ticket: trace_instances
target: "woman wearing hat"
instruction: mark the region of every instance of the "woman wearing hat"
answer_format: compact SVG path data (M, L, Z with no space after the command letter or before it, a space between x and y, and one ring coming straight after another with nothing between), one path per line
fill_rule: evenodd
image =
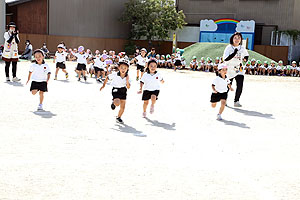
M246 62L248 61L249 55L245 47L242 46L242 34L238 32L236 32L231 36L230 40L230 44L225 48L223 57L225 62L225 65L229 67L228 68L227 77L231 80L231 84L235 78L237 87L234 102L234 106L237 107L241 107L241 105L239 102L240 97L242 93L243 88L244 76L243 61Z
M16 25L14 22L10 22L8 26L8 31L4 33L4 38L5 40L3 53L2 58L5 62L5 66L6 80L8 82L10 81L9 72L10 65L12 62L12 71L13 77L12 81L16 82L21 80L17 78L16 74L17 70L18 52L18 43L20 42L18 34L19 33L16 29Z

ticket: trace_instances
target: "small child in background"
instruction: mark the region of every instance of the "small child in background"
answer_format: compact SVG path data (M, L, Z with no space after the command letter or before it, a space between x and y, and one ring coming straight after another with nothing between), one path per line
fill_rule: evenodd
M186 68L186 64L185 57L183 56L181 56L181 61L182 69L185 69Z
M197 58L198 57L194 56L193 55L192 60L190 63L190 69L194 71L196 71L198 67L198 63Z
M209 56L207 59L207 61L205 67L205 71L208 72L212 72L213 66L212 60Z
M83 75L85 81L87 81L86 73L87 67L87 61L89 57L89 56L86 52L85 54L84 48L85 47L81 46L78 48L78 52L80 53L75 53L74 55L77 59L77 64L78 62L77 66L76 71L78 75L78 81L81 81L81 75Z
M26 84L28 84L31 79L32 81L30 89L30 90L33 95L36 95L39 91L40 101L37 111L43 111L44 92L48 92L48 90L47 86L50 79L50 73L51 75L50 67L46 64L44 60L45 56L43 51L39 49L38 49L34 51L33 55L35 59L35 63L33 63L30 67L29 72L28 79Z
M218 71L218 67L220 63L220 58L218 57L215 58L215 63L213 65L213 69L215 73Z
M59 44L57 47L57 52L56 50L55 56L53 62L55 63L56 61L56 69L55 76L54 80L57 80L57 77L59 69L61 69L65 74L66 79L68 79L69 75L68 77L68 72L66 71L66 67L65 63L68 55L68 53L64 51L64 47L63 44Z
M213 80L212 87L213 92L211 96L211 104L212 108L215 108L217 103L221 101L221 104L218 115L217 116L217 120L222 120L222 116L221 116L225 108L229 89L232 91L234 90L231 87L230 81L227 77L226 75L227 73L227 66L226 66L223 64L222 64L218 66L218 73L219 75Z
M165 56L163 55L161 55L159 62L159 67L163 68L167 67L166 66Z
M166 59L166 67L169 69L171 69L173 66L172 60L170 55L168 54L166 57L167 61Z
M203 56L200 60L199 65L200 68L198 69L201 71L205 71L206 61L205 63L205 59Z

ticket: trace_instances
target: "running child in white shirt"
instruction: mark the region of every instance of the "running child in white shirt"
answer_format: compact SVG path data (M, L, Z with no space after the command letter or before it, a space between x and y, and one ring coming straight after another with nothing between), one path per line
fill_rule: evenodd
M105 78L106 65L104 57L100 55L100 50L99 52L97 49L96 54L92 62L95 64L93 64L94 68L96 77L96 81L101 82L102 82L102 78Z
M66 64L65 66L66 59L68 55L68 54L65 50L64 52L64 48L63 44L59 44L57 48L53 62L56 63L56 69L55 76L54 80L57 80L57 77L59 69L61 69L65 74L66 79L68 79L69 76L67 71L66 70Z
M148 62L148 67L146 68L146 72L141 79L140 84L140 89L137 94L141 94L143 91L142 100L144 101L143 108L143 117L145 118L147 114L146 113L147 108L149 103L150 98L151 100L150 114L154 114L154 106L158 98L158 97L160 90L160 83L164 83L164 81L161 75L157 71L157 62L154 58ZM143 89L144 86L144 91Z
M78 62L77 66L76 71L78 75L78 81L81 81L81 75L82 73L84 78L85 82L87 79L86 75L87 65L87 59L89 59L89 56L86 52L85 54L84 48L85 47L81 46L78 48L78 52L80 53L75 53L74 55L77 59L77 64ZM73 59L75 59L74 57Z
M218 73L219 75L213 80L212 87L213 92L211 96L211 104L212 108L215 108L217 103L217 102L221 101L221 106L219 110L219 112L217 116L217 120L222 120L221 114L222 114L225 108L228 94L229 88L231 91L235 91L231 88L230 80L229 80L226 75L227 73L227 66L226 66L223 64L222 64L218 66Z
M28 79L26 84L28 84L31 79L32 81L30 89L30 90L33 95L36 95L39 91L40 101L37 111L41 111L43 110L44 92L48 92L48 90L47 86L50 79L50 76L51 72L49 67L44 61L45 56L43 51L39 49L36 49L33 54L35 59L35 63L33 63L30 67L29 72Z
M141 49L141 54L134 58L137 64L137 75L136 80L138 81L140 77L141 77L143 76L144 72L144 70L148 61L148 59L146 55L147 54L147 50L144 48ZM141 74L141 76L139 75Z
M130 87L130 81L128 73L129 67L129 63L125 60L121 59L119 62L118 66L119 72L108 75L103 84L103 85L100 89L101 92L105 87L109 79L110 80L112 81L111 84L113 87L112 91L113 101L111 105L111 109L115 111L116 106L120 106L120 109L118 115L116 119L117 123L123 123L123 121L121 118L124 112L125 108L126 101L127 95L127 91Z

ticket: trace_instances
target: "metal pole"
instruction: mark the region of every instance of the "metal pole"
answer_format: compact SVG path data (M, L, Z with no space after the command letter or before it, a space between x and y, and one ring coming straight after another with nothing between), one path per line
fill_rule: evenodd
M6 4L4 0L1 0L0 3L0 44L3 44L4 42L4 37L3 37L4 35L6 23Z

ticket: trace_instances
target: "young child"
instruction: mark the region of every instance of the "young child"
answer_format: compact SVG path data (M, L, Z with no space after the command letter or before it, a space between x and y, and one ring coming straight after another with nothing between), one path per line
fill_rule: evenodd
M264 63L262 67L262 75L266 75L267 74L267 70L269 66L268 61L264 61Z
M149 103L150 98L151 100L150 114L154 114L154 106L158 98L158 97L160 90L160 83L164 83L164 81L161 75L157 71L157 61L153 59L148 62L148 68L147 66L146 72L141 79L140 84L140 89L137 94L141 94L144 86L143 96L142 94L142 100L144 101L143 108L143 117L145 118L147 114L146 113L147 108Z
M55 63L56 61L56 69L55 76L54 80L57 80L57 77L59 69L61 69L65 74L66 79L68 79L69 75L68 77L68 72L66 70L66 64L65 66L66 59L68 55L68 53L64 51L64 47L63 44L59 44L57 47L58 50L56 51L55 56L53 62Z
M213 66L212 59L209 57L208 56L206 64L205 67L206 65L205 70L207 72L212 72L213 68Z
M159 61L159 65L161 68L165 68L166 67L165 63L166 64L165 60L165 56L163 55L162 54Z
M173 66L172 60L170 55L169 54L165 57L167 58L166 63L166 67L169 69L171 69Z
M40 97L40 101L37 111L42 111L43 110L44 92L48 92L48 90L47 85L50 79L50 76L51 72L49 67L44 61L45 56L43 51L39 49L38 49L34 51L35 64L34 62L31 66L30 66L27 84L28 84L31 79L32 81L30 89L30 90L33 95L37 94L39 92Z
M186 68L186 64L185 57L183 56L181 56L181 61L182 69L185 69Z
M228 94L229 88L232 92L233 90L231 87L230 81L227 77L226 75L227 73L227 67L223 64L222 64L218 66L218 73L219 75L213 80L212 87L213 92L211 96L211 105L214 109L216 106L217 102L221 101L221 106L219 112L217 116L217 120L222 120L222 116L221 115L223 112L225 108Z
M249 65L250 70L250 74L252 75L256 75L257 70L256 69L256 60L254 59L252 59L250 63L250 67Z
M181 69L182 65L181 60L181 53L179 49L176 54L173 56L175 56L174 59L174 70L176 73L177 68Z
M92 62L93 62L96 78L96 81L101 82L102 82L102 78L106 77L105 76L106 66L105 60L103 55L102 57L100 54L100 51L98 50L97 49L96 54Z
M202 71L205 71L206 61L205 63L205 59L203 56L200 60L199 67L200 65L200 69L198 70Z
M111 84L113 88L112 91L113 101L111 105L111 109L115 111L116 106L120 106L120 109L118 115L116 119L117 123L123 123L123 121L121 118L124 112L125 108L126 101L127 95L127 91L130 87L130 82L128 73L129 67L129 63L125 60L121 59L118 64L118 66L119 72L108 75L104 82L102 88L101 86L100 91L103 90L109 80L112 80Z
M220 63L220 58L218 57L215 58L215 63L213 65L213 69L215 73L218 71L218 66Z
M291 71L291 76L295 77L297 73L297 62L295 61L292 62Z
M198 63L197 58L198 57L194 56L193 55L192 60L190 63L190 69L194 71L196 71L198 67Z
M244 68L246 72L246 74L251 74L251 70L250 65L251 67L251 61L247 61L245 64L245 67Z
M87 64L87 60L89 57L89 56L86 52L85 54L84 48L85 47L81 46L78 48L78 52L80 53L75 53L74 56L76 57L78 65L77 63L77 66L76 71L78 75L78 81L81 81L81 74L83 74L84 80L87 81L86 73L87 67L86 69Z
M143 76L145 67L148 61L148 59L146 55L147 54L147 50L144 48L141 49L141 54L134 58L136 60L137 64L137 75L136 80L138 81L140 77L141 77ZM141 74L141 76L139 75Z
M283 66L283 62L281 59L278 63L278 64L276 68L277 74L276 75L280 76L282 74Z

